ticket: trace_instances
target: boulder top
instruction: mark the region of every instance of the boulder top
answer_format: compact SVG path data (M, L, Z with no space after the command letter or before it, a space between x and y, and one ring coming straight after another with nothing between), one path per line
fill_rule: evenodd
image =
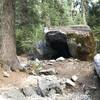
M53 31L58 31L65 34L71 34L84 35L89 35L89 34L91 31L90 27L87 25L70 25L68 26L57 26L45 27L46 31L46 33Z

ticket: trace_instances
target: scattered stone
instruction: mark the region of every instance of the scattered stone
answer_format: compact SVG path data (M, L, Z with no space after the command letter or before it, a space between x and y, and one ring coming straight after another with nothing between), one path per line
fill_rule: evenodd
M73 86L74 88L75 84L72 80L71 80L67 78L63 78L59 80L59 83L62 85L66 84L67 86L67 84Z
M8 100L25 100L25 97L23 93L20 93L22 92L18 89L14 88L11 88L2 95L6 98L9 98L6 100L10 99Z
M3 76L5 77L9 77L10 75L8 72L4 71L3 72Z
M53 54L54 54L54 50L48 45L46 40L41 40L37 42L35 47L34 54L34 60L35 58L44 59L51 59Z
M38 66L40 65L40 62L38 58L36 58L34 62L35 65Z
M57 95L55 100L92 100L88 95L81 93L74 92L72 93L68 93L67 95L61 96L58 95L58 97Z
M66 83L74 87L75 87L75 83L69 79L66 79Z
M28 76L24 82L23 82L21 86L23 87L31 85L37 87L37 83L40 77L41 78L40 76L35 76L32 75Z
M31 95L36 96L37 95L36 90L34 86L30 85L31 86L24 87L23 86L22 91L25 96L33 96Z
M56 70L53 68L49 68L51 69L42 70L38 73L41 75L41 74L48 75L52 75L56 74Z
M27 65L28 64L22 63L20 64L22 68L25 68Z
M37 57L35 60L36 63L40 63L39 59Z
M86 90L85 93L87 95L89 95L90 91L91 90Z
M55 60L57 61L64 61L66 59L64 57L60 57Z
M46 63L49 65L53 65L53 63L49 62L50 63Z
M45 66L47 64L44 63L41 65Z
M52 97L53 99L54 100L68 100L70 99L66 98L66 95L57 95L59 94L56 95Z
M49 76L42 76L38 82L38 90L40 93L40 95L44 97L49 95L50 90L54 89L56 92L57 93L62 94L62 91L59 83L56 76L52 75L47 75Z
M77 59L73 59L77 62L79 62L79 60Z
M53 59L49 61L52 63L56 62L56 60L53 60Z
M55 100L49 97L39 97L41 96L36 97L30 96L32 97L29 97L25 100Z
M69 57L68 62L73 62L73 60L74 59L70 58Z
M36 72L33 70L28 73L31 75L36 75Z
M73 75L71 79L72 79L72 81L76 82L78 79L79 78L75 75Z
M3 97L5 96L0 95L0 100L12 100L14 99Z
M63 78L58 80L61 85L66 84L66 78Z
M55 93L56 95L56 90L52 89L49 91L49 97L54 96Z
M98 88L95 86L89 86L90 89L96 90Z

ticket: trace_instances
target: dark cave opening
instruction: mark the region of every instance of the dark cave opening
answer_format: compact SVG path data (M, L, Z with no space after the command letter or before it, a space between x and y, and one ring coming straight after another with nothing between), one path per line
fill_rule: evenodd
M62 57L67 58L71 57L71 56L68 46L67 42L67 38L66 35L60 32L56 31L50 31L52 32L48 32L46 35L46 40L50 47L54 50L54 54L52 55L51 59L55 59L59 57Z
M66 43L59 41L55 41L51 43L51 47L55 52L53 56L51 57L55 59L57 58L60 57L68 58L71 57L68 47L67 45L66 47Z

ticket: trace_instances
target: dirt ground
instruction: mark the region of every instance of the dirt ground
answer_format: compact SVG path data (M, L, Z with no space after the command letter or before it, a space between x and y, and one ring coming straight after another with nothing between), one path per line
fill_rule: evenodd
M76 86L73 90L72 88L72 91L80 91L88 94L91 95L92 99L95 100L100 100L100 86L99 82L100 83L96 75L95 76L94 68L93 64L91 62L81 61L80 61L76 59L67 59L63 61L56 61L52 63L48 60L44 60L42 61L44 64L43 68L46 69L51 68L55 68L57 72L57 76L59 77L63 77L70 78L74 75L77 75L78 77L78 83L77 81ZM24 72L11 72L9 77L4 77L3 75L3 71L4 70L0 69L0 88L8 86L12 86L12 85L16 86L20 86L21 82L27 77L30 75Z
M0 71L0 88L14 86L20 86L21 82L26 78L27 78L28 74L23 72L12 72L8 73L11 75L8 77L4 77L3 71ZM2 70L1 68L0 70Z
M99 82L100 83L98 78L96 74L95 75L94 66L92 62L82 61L80 61L76 59L66 59L65 61L57 62L56 62L51 65L49 64L51 63L48 63L49 61L44 62L47 63L45 66L45 69L51 68L55 68L58 73L58 76L61 77L71 78L73 75L77 75L78 77L78 83L77 81L76 86L73 91L78 91L83 92L90 95L91 96L93 100L100 100L100 86Z

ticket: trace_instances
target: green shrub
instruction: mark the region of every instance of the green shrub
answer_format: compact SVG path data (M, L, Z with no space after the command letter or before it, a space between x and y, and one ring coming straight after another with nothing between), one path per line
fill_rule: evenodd
M43 38L43 36L42 27L38 26L40 27L35 27L34 29L34 26L31 30L28 26L28 28L26 27L24 27L20 29L16 29L16 44L17 46L16 45L17 49L17 54L21 54L26 53L27 54L28 53L32 53L34 51L34 47L37 42Z

